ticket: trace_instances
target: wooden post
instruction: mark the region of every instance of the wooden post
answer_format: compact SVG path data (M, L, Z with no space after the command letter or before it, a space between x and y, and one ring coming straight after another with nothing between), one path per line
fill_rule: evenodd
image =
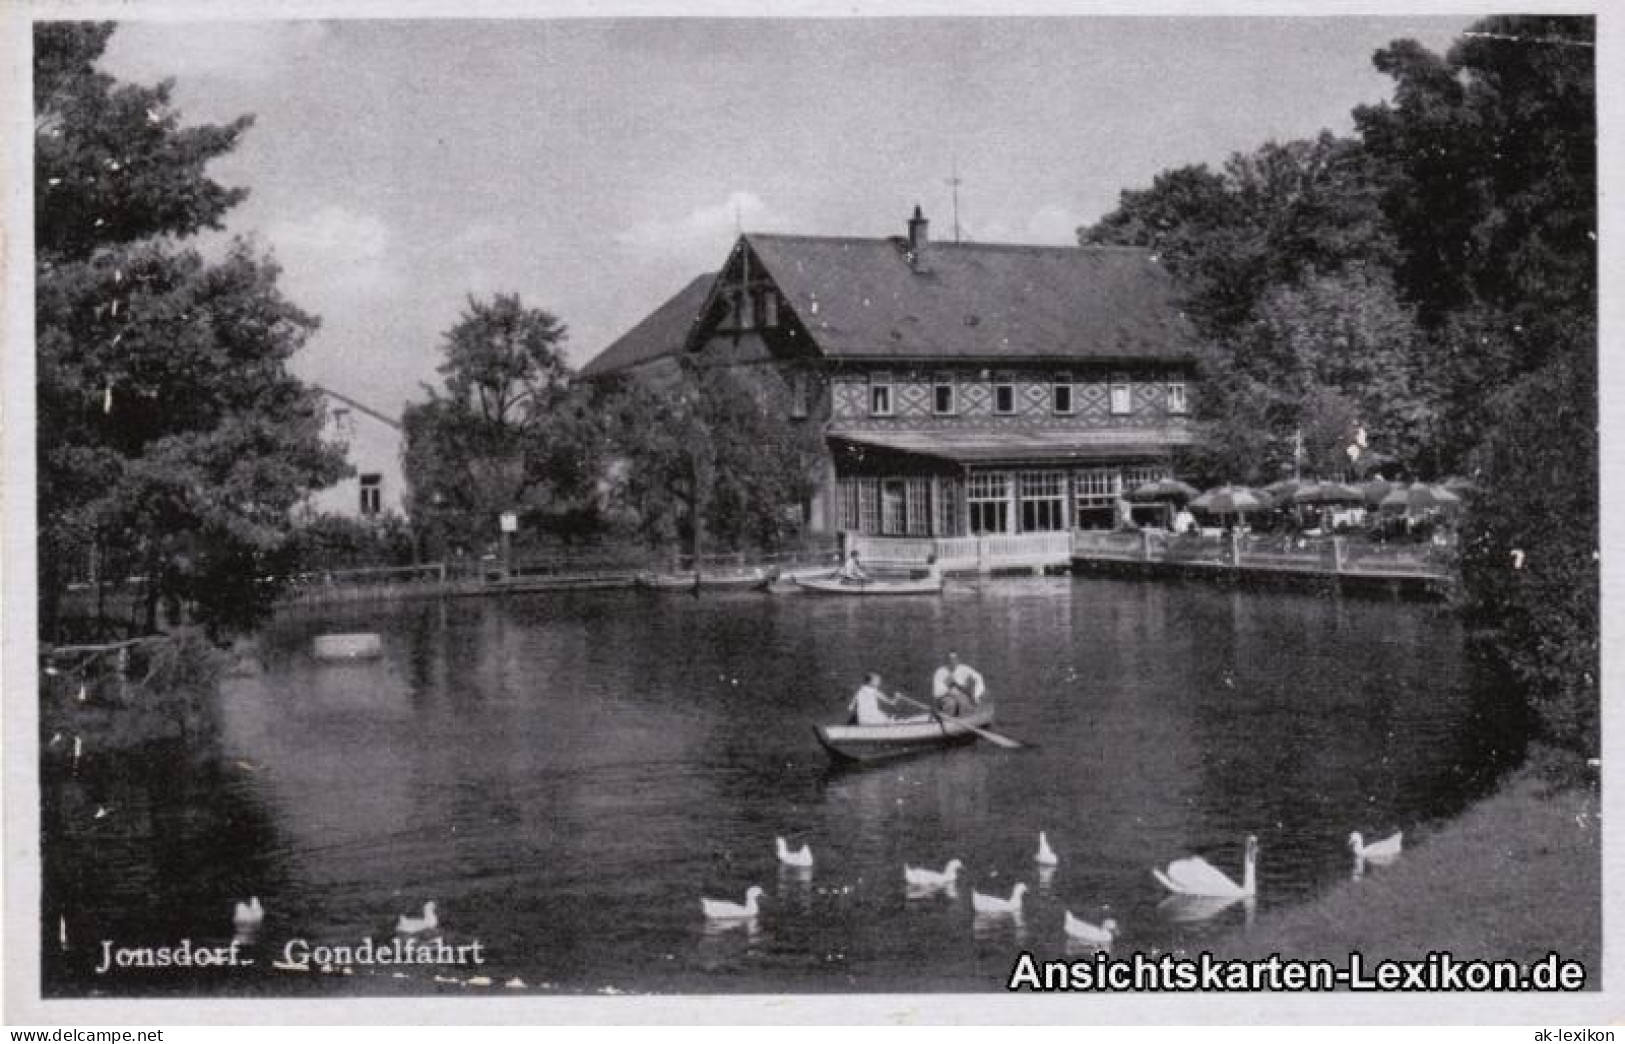
M1344 537L1334 535L1332 539L1334 572L1340 573L1344 570L1345 560Z

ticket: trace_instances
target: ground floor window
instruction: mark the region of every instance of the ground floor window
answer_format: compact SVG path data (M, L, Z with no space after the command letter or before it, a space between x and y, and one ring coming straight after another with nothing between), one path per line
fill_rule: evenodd
M976 534L1010 532L1009 477L1003 473L984 473L970 474L967 484L967 508L970 531Z
M1067 480L1064 471L1028 471L1019 474L1021 526L1023 532L1059 531L1067 528L1065 504L1067 489Z
M962 514L960 506L962 491L962 486L957 480L946 478L936 480L937 496L935 501L936 515L936 535L950 537L961 536L963 531L961 522Z

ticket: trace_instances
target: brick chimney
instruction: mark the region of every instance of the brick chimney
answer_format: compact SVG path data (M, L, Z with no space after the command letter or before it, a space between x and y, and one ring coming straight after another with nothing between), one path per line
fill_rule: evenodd
M920 207L917 203L914 209L913 215L907 223L909 252L917 264L921 261L929 244L929 221L923 215Z

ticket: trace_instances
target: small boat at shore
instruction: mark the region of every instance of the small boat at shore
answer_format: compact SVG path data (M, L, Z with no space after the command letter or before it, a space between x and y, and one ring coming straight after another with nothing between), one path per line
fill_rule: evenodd
M679 592L708 591L741 591L767 588L776 578L776 572L759 570L750 573L712 574L679 573L639 575L636 580L637 586L653 590Z
M942 592L944 583L940 576L918 579L876 579L854 580L833 576L817 578L797 578L796 583L801 589L820 594L847 595L913 595L938 594Z
M888 759L975 740L978 734L975 729L986 729L994 721L994 707L985 702L971 713L961 716L937 715L926 721L906 721L877 725L852 725L814 726L818 740L834 760L841 762L866 762Z

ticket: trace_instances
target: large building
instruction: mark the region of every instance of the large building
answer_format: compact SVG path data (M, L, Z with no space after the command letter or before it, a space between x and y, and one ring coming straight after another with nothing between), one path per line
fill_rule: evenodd
M1110 527L1117 521L1121 495L1140 482L1168 475L1173 454L1192 442L1193 341L1176 305L1170 276L1147 250L1114 247L1051 247L930 241L928 223L917 207L904 236L873 239L741 234L719 272L697 278L585 366L583 377L623 372L658 380L684 353L781 383L794 421L821 426L829 452L826 480L807 513L813 529L871 535L944 537Z

